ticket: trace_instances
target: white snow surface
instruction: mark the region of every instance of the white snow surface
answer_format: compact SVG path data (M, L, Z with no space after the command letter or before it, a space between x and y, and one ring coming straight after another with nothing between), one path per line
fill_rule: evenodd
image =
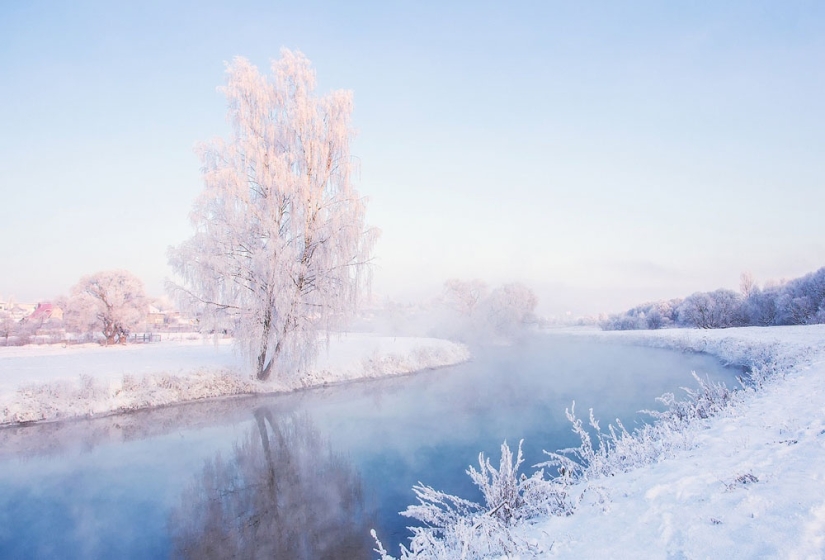
M7 347L0 347L0 425L36 421L45 421L105 414L230 395L274 393L353 380L406 374L425 369L448 366L469 360L470 354L466 346L440 339L378 336L367 334L347 334L332 337L326 350L322 350L314 365L297 380L289 382L279 381L259 382L244 374L244 361L236 351L231 339L213 340L178 340L110 347L95 344Z
M530 550L503 558L825 558L825 325L790 327L755 327L705 331L701 330L623 331L603 332L590 329L564 329L559 332L666 347L705 351L737 364L773 364L774 376L758 391L743 391L735 404L716 417L693 423L688 429L686 446L656 463L581 484L589 487L576 511L568 517L546 517L515 527L512 534Z

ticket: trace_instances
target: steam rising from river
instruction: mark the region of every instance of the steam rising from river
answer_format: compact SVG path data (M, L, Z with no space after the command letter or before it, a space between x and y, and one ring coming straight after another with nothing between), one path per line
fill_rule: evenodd
M406 376L305 391L276 397L229 399L92 420L0 430L0 512L10 512L6 534L14 536L6 549L26 553L33 542L77 556L81 551L75 538L82 525L99 527L94 552L104 556L128 549L137 555L148 542L185 556L232 525L220 522L232 508L218 499L229 491L239 491L248 506L235 508L249 516L266 511L283 531L279 541L267 541L268 550L286 550L318 557L327 547L317 540L318 548L289 548L302 539L301 526L290 529L278 500L319 504L306 510L305 530L335 531L339 540L350 540L356 558L371 545L368 530L374 526L388 548L406 541L408 520L397 514L415 501L411 488L419 481L449 493L475 500L476 492L464 470L483 452L496 458L503 439L514 445L523 437L526 466L543 461L542 449L554 450L577 443L563 412L574 399L581 414L591 407L604 424L618 417L629 428L646 418L635 411L655 407L655 396L692 384L691 370L735 384L734 374L709 356L538 334L507 346L476 347L472 363ZM118 524L69 518L40 533L32 519L61 517L66 510L121 520ZM251 542L240 526L234 526L231 541L244 549ZM21 493L45 492L47 501L20 500ZM71 492L49 493L55 488L72 488ZM80 476L93 465L95 476ZM158 555L159 549L151 548L143 556ZM102 499L107 511L94 509ZM268 460L264 442L269 445L272 461ZM25 470L18 462L27 456Z

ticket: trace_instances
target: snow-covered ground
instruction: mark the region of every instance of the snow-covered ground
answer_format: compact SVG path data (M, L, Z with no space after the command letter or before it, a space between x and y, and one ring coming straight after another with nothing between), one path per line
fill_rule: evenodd
M689 442L670 457L636 469L586 483L592 488L571 517L548 517L516 528L515 537L532 544L534 553L514 554L512 558L544 557L579 558L825 558L825 325L795 327L743 328L707 331L683 330L605 332L572 328L560 332L676 348L706 351L736 364L767 364L777 374L758 391L743 392L737 402L718 417L693 423L684 441Z
M97 345L0 347L0 424L59 419L102 414L230 395L289 391L299 388L353 380L411 373L419 370L446 366L469 360L469 351L465 346L443 340L428 338L385 337L363 334L351 334L331 338L328 350L323 350L312 369L296 381L257 382L242 374L244 364L230 340L179 340L111 347Z

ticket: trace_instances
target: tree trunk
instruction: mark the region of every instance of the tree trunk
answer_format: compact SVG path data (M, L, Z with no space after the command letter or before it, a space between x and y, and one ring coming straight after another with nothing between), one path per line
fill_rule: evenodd
M266 358L266 353L267 343L264 343L264 348L258 358L258 370L257 379L263 381L267 381L270 377L273 366L276 361L281 349L281 342L279 341L276 345L272 356L267 363Z
M268 337L265 337L262 343L262 346L257 361L257 369L256 376L259 381L267 381L271 372L271 359L268 365L266 362L266 358L268 347Z
M115 333L109 329L108 329L103 332L105 339L105 345L107 346L116 344L115 343Z
M272 366L280 345L276 345L275 354L267 364L267 356L269 341L269 336L271 328L271 310L267 308L262 327L260 350L257 360L257 379L261 381L267 381L271 374Z

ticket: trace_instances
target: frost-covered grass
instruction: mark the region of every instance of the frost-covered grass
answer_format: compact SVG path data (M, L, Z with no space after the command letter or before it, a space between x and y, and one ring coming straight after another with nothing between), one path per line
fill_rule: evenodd
M468 473L485 495L481 505L422 486L415 487L419 502L403 512L424 524L416 529L408 547L401 550L401 558L520 558L543 557L594 558L747 558L758 557L819 558L825 556L825 480L821 467L825 462L825 325L798 327L743 328L720 331L671 330L640 332L603 332L587 329L564 330L559 333L709 353L750 369L750 377L738 391L697 378L698 387L688 388L681 396L663 395L666 411L654 414L654 422L630 432L619 423L603 428L592 411L585 423L570 408L567 416L582 442L580 447L549 453L533 473L517 473L522 462L520 448L515 463L505 442L499 470L480 456L480 472L471 467ZM376 550L384 560L392 557L378 542Z
M94 344L71 346L36 346L0 348L0 424L6 424L83 417L154 407L202 399L244 394L266 394L353 380L411 373L419 370L453 365L470 359L466 346L438 339L391 337L352 334L332 339L313 367L294 380L259 382L241 374L244 361L234 351L230 340L208 341L176 341L104 348Z

